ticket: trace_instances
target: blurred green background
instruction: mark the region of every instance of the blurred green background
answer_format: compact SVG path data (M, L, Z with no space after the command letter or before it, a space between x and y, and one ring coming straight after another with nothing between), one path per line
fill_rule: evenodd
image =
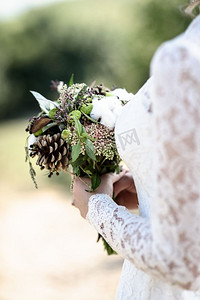
M57 95L50 88L50 80L55 79L67 81L73 72L75 76L75 81L90 84L94 79L99 83L104 82L108 87L116 86L125 88L129 91L135 93L149 77L149 65L156 48L164 41L170 39L185 30L190 20L183 15L180 8L184 3L180 0L153 0L107 1L85 1L57 2L51 5L29 11L22 15L0 22L0 60L1 64L0 73L0 135L1 139L0 172L1 183L5 188L5 184L13 176L16 186L23 189L31 187L25 178L28 177L28 166L24 165L23 159L24 155L23 145L26 135L24 131L28 119L39 111L38 107L29 90L36 90L51 100L56 99ZM39 174L39 180L48 185L53 183L62 185L65 181L62 176L49 180L43 174Z

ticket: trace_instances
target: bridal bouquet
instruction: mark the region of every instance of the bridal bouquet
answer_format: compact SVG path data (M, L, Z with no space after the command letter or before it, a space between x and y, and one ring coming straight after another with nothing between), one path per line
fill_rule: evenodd
M120 173L120 160L115 143L114 132L115 123L119 115L124 104L130 99L131 95L122 89L109 90L102 85L97 86L93 85L89 86L83 83L73 83L73 78L72 76L68 85L62 82L58 82L56 87L60 97L55 101L50 101L38 93L31 91L38 102L41 110L39 114L31 119L26 130L31 135L27 138L26 153L26 159L29 163L31 176L37 189L37 184L35 178L36 174L31 163L31 158L36 157L36 163L41 170L46 169L49 178L54 174L58 175L61 170L68 171L77 176L91 178L91 183L90 190L93 191L100 185L102 175L109 172ZM100 235L98 239L102 238L108 254L115 253Z

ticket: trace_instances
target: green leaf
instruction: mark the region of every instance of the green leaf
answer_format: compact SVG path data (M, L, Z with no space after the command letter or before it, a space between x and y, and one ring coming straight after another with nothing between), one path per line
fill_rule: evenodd
M47 130L52 127L57 126L57 123L53 122L53 123L48 124L42 128L42 131L43 133Z
M86 143L87 139L86 137L82 136L81 136L80 140L82 141L80 142Z
M72 146L72 162L77 161L75 160L79 157L80 153L81 146L81 142L79 141L76 145Z
M71 164L73 167L77 167L78 165L78 167L83 164L85 160L85 156L81 155L79 155L79 157L75 160L77 161L72 162L71 160Z
M71 87L74 83L74 74L72 74L70 78L68 86Z
M102 238L102 239L105 251L107 251L107 254L110 255L117 255L117 252L112 249L111 247L103 237Z
M90 135L85 132L83 132L81 136L84 138L86 138L92 141L95 141L95 139L90 136Z
M79 176L80 176L80 170L79 166L75 166L74 168L73 166L73 174Z
M62 123L58 125L58 126L61 132L62 131L64 130L66 126Z
M86 86L88 85L85 85L81 88L80 88L76 96L76 100L82 99L82 98L86 91L88 87Z
M42 135L43 133L42 127L41 129L34 133L34 134L36 137Z
M99 123L97 121L86 114L82 111L83 115L87 118L94 123Z
M87 140L85 146L86 153L94 162L96 159L96 157L94 153L95 151L93 143L88 139Z
M85 173L90 177L92 174L93 173L89 170L87 170L83 168L81 168L84 173Z
M80 110L81 110L81 112L85 113L83 114L89 115L91 112L93 108L93 104L91 103L90 103L87 105L83 104L83 105Z
M107 253L109 255L117 255L117 252L114 251L103 237L98 233L97 243L98 242L99 242L101 238L103 243L104 249Z
M75 126L76 131L79 137L81 136L79 135L81 135L83 131L83 127L79 120L74 116Z
M92 191L95 191L98 186L99 186L101 182L101 178L100 178L99 174L95 173L91 176L91 187Z

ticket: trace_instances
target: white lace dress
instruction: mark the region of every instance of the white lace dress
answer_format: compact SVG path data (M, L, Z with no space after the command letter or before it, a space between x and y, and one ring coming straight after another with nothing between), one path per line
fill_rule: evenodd
M108 195L102 194L95 195L90 198L87 219L104 237L109 243L125 260L115 300L189 300L200 299L200 246L200 107L200 17L198 17L183 35L162 45L156 52L151 65L151 77L143 87L125 107L116 125L116 139L119 153L129 168L133 176L137 190L139 201L139 216L133 214L123 207L116 204Z

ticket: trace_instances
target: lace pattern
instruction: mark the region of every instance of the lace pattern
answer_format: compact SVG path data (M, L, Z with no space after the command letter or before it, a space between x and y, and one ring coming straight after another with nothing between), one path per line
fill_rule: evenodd
M152 163L152 187L153 195L151 201L150 219L132 214L126 209L114 203L109 196L102 194L95 195L90 198L87 219L107 241L114 249L138 269L138 272L144 272L143 276L149 275L149 282L154 279L154 288L159 290L159 279L164 284L168 284L177 291L177 296L172 295L167 298L163 296L159 298L150 296L151 284L149 283L149 295L145 298L133 297L133 293L129 295L126 289L126 297L119 296L116 300L133 299L200 299L199 293L188 292L181 289L197 291L200 287L200 187L199 183L200 173L200 62L200 46L195 38L192 38L192 33L200 32L200 17L194 23L184 35L162 45L156 53L151 65L152 82L150 92L153 103L153 125L151 129L153 133L152 146L153 150ZM123 293L121 288L118 294Z

